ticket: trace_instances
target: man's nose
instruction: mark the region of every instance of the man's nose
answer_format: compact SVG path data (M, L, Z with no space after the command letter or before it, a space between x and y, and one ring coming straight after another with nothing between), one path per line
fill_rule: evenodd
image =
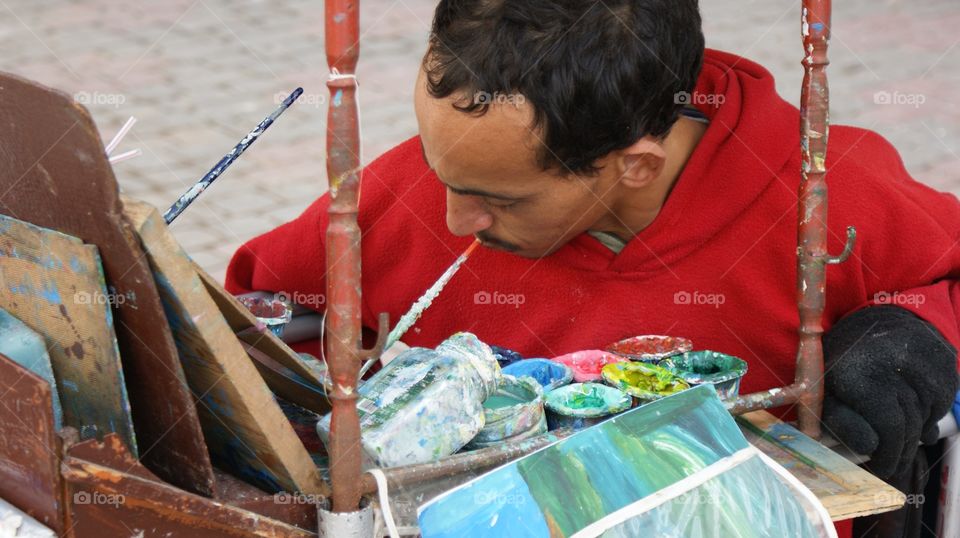
M473 235L490 227L493 222L492 215L484 209L482 202L473 196L456 194L448 191L446 201L447 207L446 216L448 229L456 236L468 236Z

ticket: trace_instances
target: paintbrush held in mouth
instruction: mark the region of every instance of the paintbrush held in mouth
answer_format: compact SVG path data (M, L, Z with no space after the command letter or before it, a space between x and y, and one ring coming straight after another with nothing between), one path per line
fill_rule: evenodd
M257 139L292 103L298 99L303 92L302 88L298 87L267 117L251 131L228 153L195 184L188 190L164 213L163 218L168 225L232 164L248 147L254 143Z
M395 327L389 334L383 349L387 350L401 338L416 322L458 271L476 248L482 243L477 238L454 262L440 277L411 307L407 313L402 316ZM376 359L370 359L362 367L359 374L361 378L372 366Z

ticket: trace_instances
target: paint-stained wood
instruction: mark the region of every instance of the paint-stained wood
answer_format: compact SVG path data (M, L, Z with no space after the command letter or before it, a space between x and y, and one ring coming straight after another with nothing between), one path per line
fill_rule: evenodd
M201 494L213 495L213 472L202 436L196 410L187 389L168 325L157 321L163 319L162 306L142 252L129 225L122 216L117 183L105 155L101 138L88 112L67 95L10 74L0 73L0 192L0 213L74 236L99 249L109 290L127 301L114 307L115 328L129 390L137 437L146 449L142 457L144 464L170 483Z
M127 466L106 465L84 459L71 450L65 459L62 473L66 488L71 535L76 537L99 536L130 536L147 537L198 536L218 538L259 537L288 538L308 538L317 534L282 521L233 505L191 494L146 477L142 471L134 472L138 462L131 460ZM109 461L114 462L128 456L116 454L109 457ZM283 510L283 506L278 506L275 510Z
M108 303L111 298L104 283L97 249L73 237L0 215L0 306L44 338L60 393L64 424L76 428L82 438L101 437L109 432L117 433L135 455L137 448L123 373L113 329L112 311Z
M198 399L198 408L205 436L214 462L247 481L269 492L284 491L312 493L324 493L325 487L315 466L248 356L205 288L188 257L178 245L159 214L151 205L125 198L125 212L137 231L153 271L189 385Z
M58 431L62 426L62 419L63 413L52 365L43 337L28 327L22 322L4 309L0 308L0 352L39 376L49 383L53 408L54 428Z
M313 370L303 362L300 356L269 330L256 330L261 325L252 313L220 284L201 268L195 264L195 269L212 297L219 307L231 328L243 340L265 354L285 368L291 371L313 385L322 386L322 382Z
M738 417L738 422L748 441L783 466L801 481L816 495L835 521L890 511L901 507L905 501L904 495L896 489L765 411L757 411Z
M59 470L59 446L53 426L54 422L49 384L38 376L5 356L0 355L0 496L59 534L64 530L61 495L62 485Z

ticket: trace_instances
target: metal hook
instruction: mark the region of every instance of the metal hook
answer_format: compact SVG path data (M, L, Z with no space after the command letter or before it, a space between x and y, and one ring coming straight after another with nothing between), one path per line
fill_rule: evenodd
M385 350L384 348L390 331L389 322L389 314L385 312L381 312L378 317L378 330L377 339L374 347L368 350L360 349L359 357L362 361L371 363L379 358ZM367 371L363 368L359 375L361 376Z
M837 264L842 263L848 259L852 252L856 242L857 233L854 226L847 226L847 239L843 250L839 256L825 256L825 264Z

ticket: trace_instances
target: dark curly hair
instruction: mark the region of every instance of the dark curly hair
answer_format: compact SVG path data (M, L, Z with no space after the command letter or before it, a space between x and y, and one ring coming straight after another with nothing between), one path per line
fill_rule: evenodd
M429 93L437 99L457 94L456 108L468 113L485 114L491 99L477 99L477 95L521 95L535 110L534 128L543 128L545 147L539 151L538 162L544 170L553 168L591 176L598 171L594 163L609 152L625 148L644 136L666 137L682 107L675 95L693 90L703 62L704 44L698 0L441 0L436 8L427 55L423 58Z

